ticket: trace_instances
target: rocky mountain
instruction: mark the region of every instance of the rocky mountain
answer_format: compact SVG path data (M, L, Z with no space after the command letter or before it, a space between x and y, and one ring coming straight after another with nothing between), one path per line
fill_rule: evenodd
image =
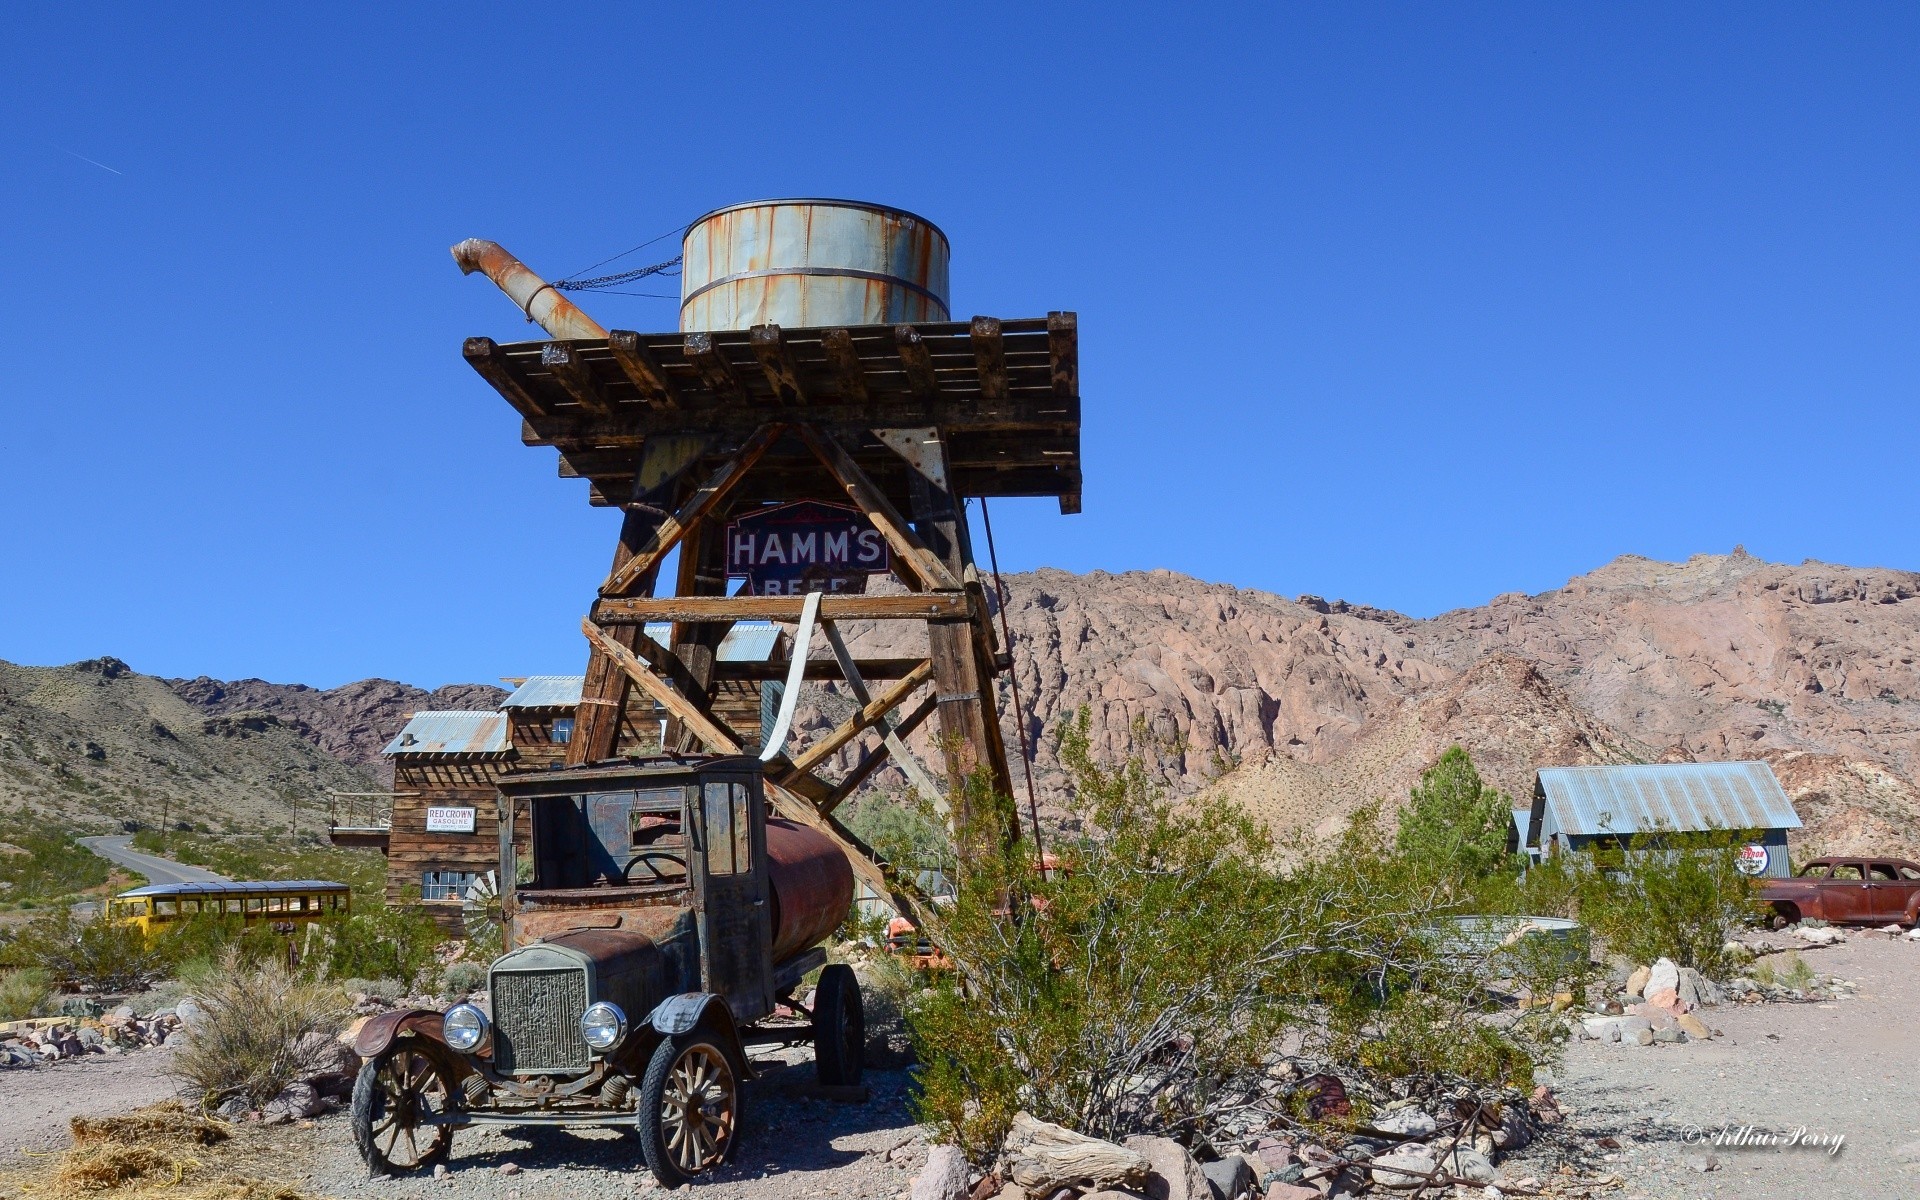
M1902 571L1767 563L1738 551L1674 564L1626 556L1541 595L1511 595L1427 620L1309 595L1293 599L1163 572L1076 575L1050 569L1007 577L1006 613L1043 804L1065 799L1052 731L1063 717L1084 707L1100 754L1144 753L1178 794L1215 786L1283 828L1330 828L1370 797L1398 802L1421 770L1451 744L1465 745L1492 783L1524 799L1539 765L1757 757L1771 761L1809 827L1795 839L1800 853L1876 848L1920 856L1920 575ZM121 797L156 787L152 757L184 762L182 728L218 784L206 787L241 808L299 783L314 794L380 773L379 750L413 710L493 707L502 690L477 683L430 692L379 679L323 690L258 681L153 680L101 659L64 668L0 668L0 796L81 800L87 779ZM847 628L858 652L882 656L924 650L907 621ZM845 697L811 685L796 723L802 735L830 727L849 707ZM1008 679L999 687L1009 747L1019 745ZM927 762L937 761L926 728L913 741ZM859 747L843 751L837 766L850 767Z
M324 816L328 790L367 790L370 777L317 746L307 731L262 708L235 708L214 712L183 699L166 681L139 674L114 658L102 658L49 669L0 663L0 812L66 826L109 831L128 821L157 826L164 819L224 831L315 827Z

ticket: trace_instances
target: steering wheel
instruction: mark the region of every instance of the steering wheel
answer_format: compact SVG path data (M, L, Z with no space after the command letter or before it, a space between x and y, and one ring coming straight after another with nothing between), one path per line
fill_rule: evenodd
M688 870L686 859L676 854L661 850L646 850L639 853L631 860L624 874L624 882L631 884L648 884L668 881L670 877L655 864L655 860L663 860L679 867L678 879L687 878ZM632 877L635 867L644 863L652 873L652 878L635 881Z

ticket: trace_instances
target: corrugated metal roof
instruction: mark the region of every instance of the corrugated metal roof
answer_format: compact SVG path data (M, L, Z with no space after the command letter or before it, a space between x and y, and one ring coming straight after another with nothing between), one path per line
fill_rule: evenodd
M484 754L503 753L509 750L506 714L496 711L428 711L414 714L398 736L384 748L383 755L456 754Z
M527 678L502 704L502 708L571 708L577 706L584 686L584 675L535 675Z
M1545 808L1560 833L1575 836L1652 832L1800 828L1802 823L1768 765L1762 761L1544 768L1537 773L1534 839L1538 838Z
M763 662L770 659L778 645L780 627L770 622L737 622L731 627L718 648L717 659L721 661L746 662ZM650 639L664 647L670 635L671 626L665 622L645 625L645 632Z
M1532 814L1530 809L1511 809L1513 825L1517 833L1517 846L1524 847L1529 844L1529 838Z
M115 898L125 898L212 895L240 895L279 891L350 891L347 884L329 881L309 880L286 881L197 882L151 885L119 893Z

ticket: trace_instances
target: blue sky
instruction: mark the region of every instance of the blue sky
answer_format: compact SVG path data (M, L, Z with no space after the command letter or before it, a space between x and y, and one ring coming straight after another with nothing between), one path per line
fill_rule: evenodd
M1672 5L848 6L68 6L9 10L0 70L0 317L12 335L0 392L0 659L43 664L113 653L145 671L335 684L373 674L429 684L581 667L577 621L608 561L616 520L517 438L517 418L459 359L464 335L525 336L508 301L453 266L446 247L469 235L496 238L544 274L565 275L724 203L775 195L843 195L897 204L932 217L952 237L955 315L1081 314L1086 513L1063 519L1048 501L995 507L1003 567L1166 568L1290 595L1306 591L1424 614L1558 585L1622 552L1673 558L1742 544L1764 558L1920 567L1914 481L1920 357L1920 8L1894 5ZM609 326L672 329L673 302L597 297L589 306Z

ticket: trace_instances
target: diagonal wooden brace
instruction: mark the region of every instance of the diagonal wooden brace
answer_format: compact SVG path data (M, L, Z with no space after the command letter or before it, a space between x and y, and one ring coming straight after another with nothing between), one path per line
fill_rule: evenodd
M680 509L661 523L647 543L607 578L600 591L604 597L624 596L637 582L647 577L687 534L689 529L714 510L772 446L784 429L779 423L761 426L742 446L740 450L709 477Z
M703 703L676 690L637 655L590 621L583 619L582 630L596 651L604 655L639 687L660 704L716 754L740 754L743 745L732 732L708 711Z
M826 796L815 800L816 806L823 814L830 814L889 759L890 747L884 742L867 753L844 778L834 785ZM908 736L930 717L938 706L937 695L929 694L895 726L894 732L900 739Z
M924 662L865 705L839 726L811 745L793 760L792 768L782 782L811 771L906 700L911 693L932 677L932 662Z
M874 724L881 734L883 744L909 779L944 820L949 813L946 794L907 748L887 715L876 716ZM863 708L873 702L852 654L834 622L828 620L820 622L842 670L848 689Z
M944 563L928 549L893 505L838 442L822 430L809 425L800 425L795 428L802 440L887 540L896 558L896 567L903 567L910 577L907 582L917 590L959 590L962 585Z

